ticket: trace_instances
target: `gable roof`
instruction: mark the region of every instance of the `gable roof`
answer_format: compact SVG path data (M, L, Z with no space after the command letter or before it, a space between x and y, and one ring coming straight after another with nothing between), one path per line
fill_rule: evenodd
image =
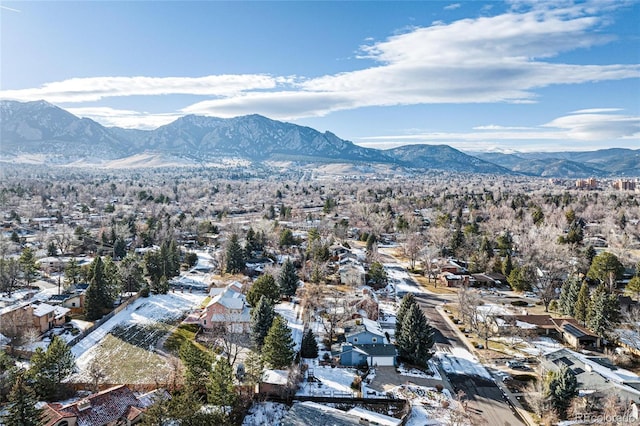
M366 318L361 318L357 320L360 321L360 324L356 324L352 329L345 333L348 336L350 336L364 332L368 332L384 338L385 335L381 328L380 324L376 321L371 320Z

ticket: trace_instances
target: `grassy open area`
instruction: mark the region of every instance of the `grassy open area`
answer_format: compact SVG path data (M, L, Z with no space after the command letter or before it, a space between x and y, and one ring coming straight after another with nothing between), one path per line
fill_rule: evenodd
M102 380L107 383L168 383L172 372L170 365L167 359L154 351L153 348L144 348L140 346L126 341L109 333L98 347L96 358L100 360L100 365L106 373L106 377Z
M195 341L196 334L198 330L198 325L194 324L181 324L173 329L172 333L167 339L164 345L164 348L177 356L180 348L185 342L190 342L203 351L207 350L201 344Z

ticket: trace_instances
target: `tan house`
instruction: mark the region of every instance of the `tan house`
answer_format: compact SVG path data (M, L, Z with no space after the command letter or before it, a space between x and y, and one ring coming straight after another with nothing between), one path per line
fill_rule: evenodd
M30 305L34 308L32 312L34 325L41 333L51 329L56 326L60 326L65 323L66 316L71 310L67 308L58 306L53 306L45 303L41 303L36 305Z
M61 306L55 306L44 303L35 304L29 303L23 303L0 311L0 333L9 336L17 336L25 332L30 329L34 329L41 333L48 331L56 326L60 326L66 322L66 316L71 310Z
M212 298L203 311L199 319L200 325L206 329L212 329L218 326L225 325L230 333L245 333L250 331L250 309L246 301L244 294L241 293L241 284L236 281L222 288L212 288L209 294Z

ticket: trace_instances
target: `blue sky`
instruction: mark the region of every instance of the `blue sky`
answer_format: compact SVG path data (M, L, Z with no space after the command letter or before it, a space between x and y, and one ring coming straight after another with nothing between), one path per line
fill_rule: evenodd
M214 1L38 2L0 1L0 98L25 101L44 99L80 116L89 117L105 125L147 129L166 124L185 114L228 117L256 113L330 132L361 145L382 148L414 143L447 144L462 150L540 151L581 150L615 147L640 148L640 1L512 1L506 2L454 1L342 1L222 2Z

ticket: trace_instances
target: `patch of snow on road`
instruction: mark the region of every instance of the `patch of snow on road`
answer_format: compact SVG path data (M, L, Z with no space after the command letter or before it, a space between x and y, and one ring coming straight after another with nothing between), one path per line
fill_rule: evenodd
M474 375L485 378L489 380L493 380L491 375L475 356L471 354L468 350L458 347L451 348L451 353L443 352L437 353L440 364L446 373L462 375Z

